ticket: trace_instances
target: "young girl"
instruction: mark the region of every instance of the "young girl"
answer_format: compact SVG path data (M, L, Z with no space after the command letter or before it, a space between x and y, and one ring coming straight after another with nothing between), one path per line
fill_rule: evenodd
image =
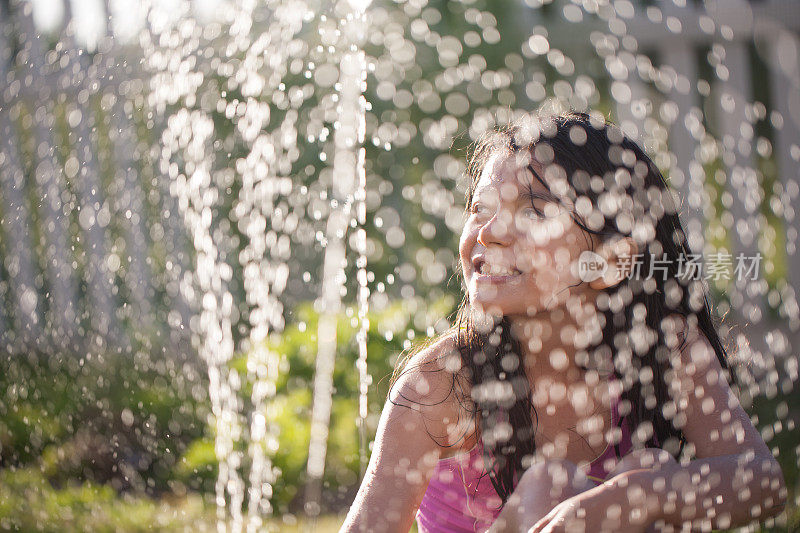
M454 329L412 356L394 381L378 428L369 467L341 531L407 532L416 516L420 532L503 531L645 531L657 526L728 528L779 513L787 494L780 468L730 388L726 354L712 321L699 273L685 272L689 251L676 208L661 174L639 147L601 117L572 113L560 116L532 117L481 139L470 158L465 222L459 248L465 295Z

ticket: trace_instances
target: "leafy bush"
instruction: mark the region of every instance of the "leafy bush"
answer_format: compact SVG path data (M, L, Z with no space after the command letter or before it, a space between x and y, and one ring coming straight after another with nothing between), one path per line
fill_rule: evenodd
M37 467L50 482L59 485L86 480L109 484L116 490L130 489L155 493L171 491L172 470L177 460L191 442L203 434L207 409L205 403L207 388L201 372L197 367L165 359L155 360L140 354L130 357L122 355L81 359L34 356L27 358L4 356L0 375L0 441L0 466L7 468Z

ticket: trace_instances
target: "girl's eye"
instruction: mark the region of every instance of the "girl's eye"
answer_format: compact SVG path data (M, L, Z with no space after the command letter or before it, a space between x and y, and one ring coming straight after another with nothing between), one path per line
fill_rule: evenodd
M524 208L524 217L536 220L550 218L557 216L561 213L561 205L553 201L537 199L528 206Z
M481 204L475 203L470 207L470 212L474 214L480 214L485 212L486 211L486 207Z
M523 215L527 218L535 220L539 219L544 218L544 213L532 207L527 208L523 209Z

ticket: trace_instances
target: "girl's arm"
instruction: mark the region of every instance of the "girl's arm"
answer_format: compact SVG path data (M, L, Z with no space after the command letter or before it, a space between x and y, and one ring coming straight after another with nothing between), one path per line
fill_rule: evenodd
M358 492L340 532L408 532L426 489L436 463L445 450L458 417L457 404L452 397L452 374L437 363L453 344L447 340L434 345L414 357L403 374L393 386L381 416L368 467Z
M668 465L661 470L641 470L629 472L609 482L616 485L652 519L678 526L688 522L719 528L735 527L776 515L782 510L786 496L785 484L780 467L729 386L712 346L700 331L693 327L679 359L674 363L671 384L673 397L678 399L673 410L688 442L693 447L696 458L687 465ZM650 502L642 506L643 500Z
M714 350L704 335L695 329L690 335L678 361L674 365L670 381L676 404L664 407L675 414L689 444L693 447L696 459L683 466L673 462L659 467L625 472L578 496L567 513L580 513L577 509L581 507L612 509L622 523L650 524L660 522L680 527L691 523L695 528L705 530L740 526L778 514L782 510L786 497L786 487L780 467L728 385Z
M672 461L652 468L632 470L616 475L598 487L592 488L559 504L529 531L563 531L572 520L586 525L588 531L643 531L649 524L662 523L682 528L691 523L693 531L735 527L776 515L782 510L786 497L785 483L779 466L728 385L714 351L704 335L695 329L689 336L680 358L673 366L673 375L669 377L675 404L663 407L674 414L697 458L682 466Z

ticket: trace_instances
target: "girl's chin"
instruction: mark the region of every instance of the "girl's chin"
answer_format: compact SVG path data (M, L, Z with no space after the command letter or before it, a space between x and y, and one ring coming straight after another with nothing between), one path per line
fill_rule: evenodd
M480 296L470 295L471 308L475 316L482 316L494 318L510 317L508 318L518 317L523 318L536 316L542 310L536 305L523 304L519 305L513 305L509 302L500 302L495 299L481 298Z
M483 316L495 318L518 316L525 316L529 311L519 306L510 305L501 302L471 298L471 308L473 313L477 316Z

